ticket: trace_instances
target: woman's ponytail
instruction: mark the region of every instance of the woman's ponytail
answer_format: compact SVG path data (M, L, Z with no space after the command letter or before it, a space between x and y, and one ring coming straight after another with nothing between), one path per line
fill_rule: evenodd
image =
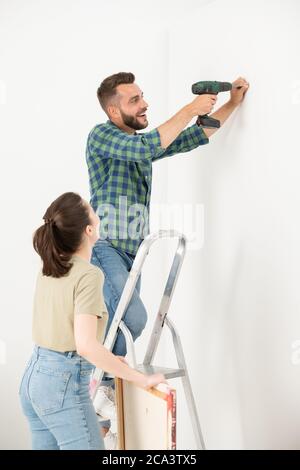
M43 265L42 271L44 275L58 278L67 274L72 266L70 261L72 256L81 245L85 228L90 224L89 210L87 205L77 193L69 192L64 194L51 203L43 218L45 223L35 231L33 238L33 247L42 259Z

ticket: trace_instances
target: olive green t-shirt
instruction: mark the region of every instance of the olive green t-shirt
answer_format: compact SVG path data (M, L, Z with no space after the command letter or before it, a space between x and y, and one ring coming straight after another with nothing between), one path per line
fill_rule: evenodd
M73 265L68 273L64 276L57 278L43 275L41 270L38 275L34 299L33 320L33 340L36 345L53 350L61 352L72 351L76 351L76 347L74 335L74 315L81 314L97 315L97 339L102 342L103 340L108 317L107 310L104 302L103 291L104 276L101 270L87 261L74 254L71 259Z

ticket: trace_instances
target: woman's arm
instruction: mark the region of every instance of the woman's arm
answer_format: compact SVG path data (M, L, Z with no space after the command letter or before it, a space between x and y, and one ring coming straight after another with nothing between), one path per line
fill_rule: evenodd
M166 381L162 374L145 375L133 369L108 350L96 340L97 322L97 318L95 315L79 314L74 315L74 330L76 347L77 353L98 368L115 376L132 382L141 387L147 389Z

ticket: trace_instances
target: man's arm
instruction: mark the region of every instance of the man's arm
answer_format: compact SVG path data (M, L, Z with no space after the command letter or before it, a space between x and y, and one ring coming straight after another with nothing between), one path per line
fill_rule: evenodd
M193 117L210 112L216 100L216 95L202 95L196 97L191 103L185 106L166 122L157 128L143 134L130 135L122 131L115 126L110 126L106 124L97 125L89 134L87 145L87 159L93 159L102 158L106 159L111 158L127 161L138 161L154 160L161 157L164 153L167 147L172 143ZM206 138L203 133L202 137Z
M206 94L197 96L192 102L182 108L172 117L156 129L140 135L129 135L117 128L113 129L109 128L105 125L96 126L90 134L88 139L87 150L88 158L113 158L128 161L135 161L152 160L152 161L184 151L188 151L204 143L207 143L206 138L215 133L217 129L205 129L199 128L195 130L196 125L189 128L194 132L194 145L185 145L184 139L191 131L187 129L183 131L193 117L210 113L217 99L215 95ZM221 120L221 126L242 100L249 86L245 79L241 77L234 82L230 100L211 116ZM173 141L183 132L183 139L181 135L177 142ZM174 142L173 148L168 148ZM236 86L243 86L237 90Z
M219 120L221 127L228 118L232 113L239 105L243 100L246 93L249 87L249 84L244 78L240 77L232 83L233 87L231 91L231 95L230 100L226 103L214 113L209 116ZM219 128L208 129L204 128L204 131L207 137L209 137L215 133ZM243 88L237 89L236 87L240 86Z
M193 125L183 130L176 138L167 148L155 155L152 159L152 161L155 161L181 153L189 152L194 149L209 142L209 140L205 133L203 128L198 126L197 124L193 124Z
M154 161L183 152L187 152L201 145L208 143L208 138L216 132L219 128L207 129L193 125L181 132L171 144L170 143L162 154L162 151L151 159ZM227 119L243 100L246 92L249 87L249 84L244 78L240 77L232 83L233 87L232 87L230 100L214 113L209 116L219 120L221 125L222 126ZM158 130L161 135L162 145L160 146L164 147L163 141L166 143L166 138L171 136L172 132L177 133L176 126L180 127L190 121L193 116L198 115L204 115L201 111L195 114L194 102L188 105L181 110L167 122L158 128ZM201 95L210 97L215 95ZM167 124L171 124L170 128Z
M210 112L217 99L215 95L200 95L195 98L192 102L185 106L181 109L171 118L163 124L158 127L157 129L159 133L161 142L161 147L165 149L173 142L187 125L195 116L202 115L206 114Z
M209 116L210 117L216 119L220 121L220 128L228 118L237 107L238 105L233 103L232 104L230 100L226 103L214 113ZM219 128L203 128L203 130L207 137L209 137L215 133Z

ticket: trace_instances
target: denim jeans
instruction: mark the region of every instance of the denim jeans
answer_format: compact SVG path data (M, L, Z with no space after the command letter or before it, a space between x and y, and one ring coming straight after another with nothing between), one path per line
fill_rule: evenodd
M99 239L94 246L92 254L91 262L102 270L105 277L103 290L104 298L107 308L109 316L106 332L107 333L109 329L126 282L134 260L134 256L126 253L114 247L106 240ZM139 276L132 298L122 319L130 331L134 341L140 336L147 322L147 313L144 305L140 297L140 293L141 277ZM123 333L119 331L115 344L112 351L115 355L126 356L126 345Z
M32 449L37 450L103 450L104 446L97 417L89 393L89 383L93 365L80 356L75 352L62 353L35 346L33 353L26 367L20 386L19 392L22 409L29 423L32 437Z
M107 308L109 316L106 332L108 332L126 282L134 260L134 256L126 253L114 247L106 240L99 239L94 246L91 259L91 263L99 267L103 272L105 277L103 289L104 298ZM124 322L130 331L134 341L140 336L147 322L147 313L144 305L140 297L141 277L140 275L130 302L123 317ZM112 352L116 355L122 356L126 356L126 343L123 333L119 330ZM102 385L110 386L114 387L114 381L104 376ZM101 427L110 428L110 420L101 421Z

